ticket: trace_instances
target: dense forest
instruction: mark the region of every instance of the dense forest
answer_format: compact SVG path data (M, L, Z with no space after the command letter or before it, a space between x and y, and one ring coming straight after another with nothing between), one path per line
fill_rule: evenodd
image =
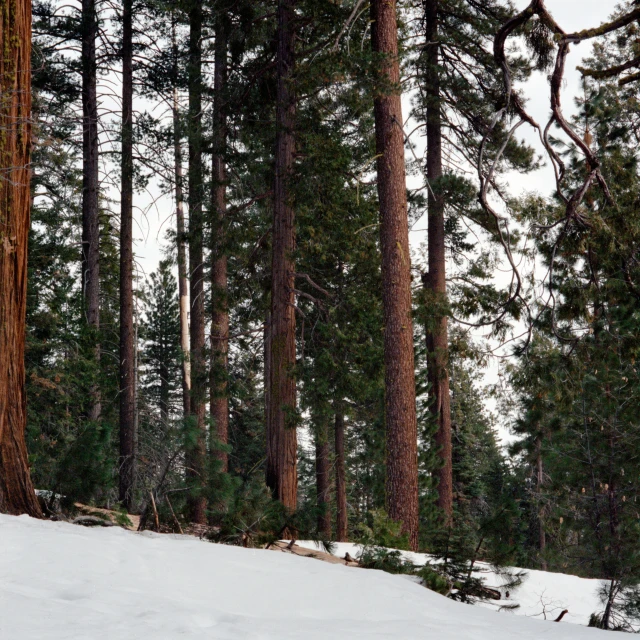
M606 24L569 34L540 0L516 6L509 0L338 0L33 0L4 1L0 22L0 167L0 512L54 518L85 504L140 515L142 528L196 533L213 541L254 547L285 538L350 541L423 551L445 558L440 571L479 594L470 572L476 560L606 579L604 612L592 625L623 630L640 616L640 364L640 102L640 9L634 0L623 0ZM582 93L568 116L562 99L570 47L582 43ZM535 73L545 78L549 120L535 121L522 89ZM513 174L529 175L544 166L553 170L545 191L517 193L508 185ZM151 273L142 269L135 252L156 238L163 254ZM488 363L499 361L498 381L486 382ZM418 223L428 229L420 246L413 240ZM505 446L497 429L514 435Z

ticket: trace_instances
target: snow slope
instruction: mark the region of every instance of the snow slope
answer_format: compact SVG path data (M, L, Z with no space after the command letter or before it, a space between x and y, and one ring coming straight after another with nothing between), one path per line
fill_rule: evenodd
M513 614L553 620L564 610L569 610L562 621L583 625L587 625L591 614L595 612L601 612L603 608L597 594L601 581L582 578L575 576L527 569L525 579L520 587L510 590L509 599L505 599L503 590L503 599L499 601L491 601L478 605L496 610L502 606L518 604L519 608L508 612ZM477 575L483 577L487 586L499 588L506 582L492 571L489 566L483 563L477 563L480 571ZM361 549L360 545L349 543L335 543L334 555L342 557L348 552L353 558L357 558ZM409 552L401 552L405 558L417 565L426 564L428 555ZM314 541L296 541L299 546L310 549L318 549ZM513 567L515 573L523 570Z
M610 633L568 624L543 621L502 614L453 602L405 579L375 571L366 571L280 553L215 545L192 538L133 533L116 528L87 529L74 525L0 515L0 638L15 640L138 640L142 639L229 640L382 640L386 639L419 640L434 638L441 640L586 640L611 637Z

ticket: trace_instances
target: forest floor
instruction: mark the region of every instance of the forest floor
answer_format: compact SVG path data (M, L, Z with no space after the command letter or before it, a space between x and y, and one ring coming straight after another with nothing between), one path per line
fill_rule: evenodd
M328 640L426 640L514 640L576 640L611 637L610 633L573 624L550 622L456 603L403 577L314 560L292 554L211 544L191 536L131 532L117 527L87 528L66 523L0 515L0 637L24 640L92 640L153 638L157 640ZM569 606L582 584L572 577L570 586L560 585ZM547 573L549 585L570 577Z

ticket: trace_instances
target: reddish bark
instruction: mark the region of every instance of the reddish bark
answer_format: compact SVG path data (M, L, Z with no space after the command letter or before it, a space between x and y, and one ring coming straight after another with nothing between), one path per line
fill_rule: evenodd
M443 176L442 153L442 120L439 69L438 18L439 0L425 0L424 4L426 23L426 58L425 89L427 97L427 179L434 188L428 190L428 261L429 267L428 284L434 295L436 313L428 323L430 329L427 333L428 375L433 401L430 408L438 424L435 439L440 465L436 473L438 480L438 494L437 505L441 509L445 523L450 524L453 512L452 452L450 399L448 365L448 318L443 312L446 307L446 271L444 198L438 190L437 183Z
M4 52L0 59L0 149L0 363L0 489L0 512L18 515L24 513L38 518L42 515L31 481L24 435L26 426L25 365L24 359L27 273L27 253L30 218L31 88L31 3L26 0L4 3L0 16L0 50Z
M411 548L417 549L419 520L418 503L417 430L415 386L410 253L409 249L403 124L397 39L396 0L373 0L371 6L373 52L378 57L378 73L374 107L376 133L377 181L380 206L384 328L384 342L387 461L387 502L390 517L402 523L403 530L409 537Z
M276 132L272 262L270 344L271 357L269 414L267 440L266 482L273 494L288 510L295 510L297 505L297 475L296 384L293 370L296 363L294 273L293 252L295 248L295 219L289 184L294 163L295 147L294 131L296 103L292 85L293 81L295 32L295 0L279 0L277 12L278 26Z

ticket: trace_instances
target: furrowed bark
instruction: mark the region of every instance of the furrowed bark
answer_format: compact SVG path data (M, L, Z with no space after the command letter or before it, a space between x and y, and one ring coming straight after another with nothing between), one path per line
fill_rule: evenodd
M448 319L444 312L446 303L445 207L444 199L436 183L443 177L442 154L442 126L439 63L438 22L439 0L425 0L424 4L426 31L426 59L425 88L427 100L427 154L426 163L428 183L433 186L428 191L428 258L429 272L428 283L435 301L435 314L429 323L430 329L427 333L427 362L428 376L433 400L430 407L438 426L435 437L440 465L436 473L438 480L438 494L437 505L441 511L445 524L450 524L453 512L452 449L449 376L448 371Z
M3 1L0 17L0 91L0 232L0 512L16 515L25 514L35 517L43 517L30 477L25 437L26 420L25 363L25 339L28 236L30 226L31 89L31 3L27 0Z
M229 328L229 320L227 294L227 262L226 245L227 179L226 172L227 124L225 100L224 94L227 80L227 37L225 19L219 16L216 27L215 61L214 76L214 151L212 161L213 199L212 207L213 217L211 247L211 273L212 305L210 393L210 411L216 441L225 446L228 442L228 432L229 422L227 389ZM213 455L220 462L223 473L228 471L228 452L213 447Z
M119 414L120 419L119 500L128 511L132 505L135 468L135 346L133 296L133 103L132 0L123 0L123 46L122 53L123 63L121 191L120 262L120 383L119 397L120 401Z
M182 372L183 412L185 417L189 415L190 409L191 379L189 329L189 286L187 274L187 236L185 227L183 174L181 140L182 132L178 90L174 86L173 95L173 107L172 111L173 123L174 165L176 211L176 232L178 267L178 283L180 326L180 342L182 353ZM172 42L174 65L174 82L177 82L178 72L178 53L175 29L175 18L172 16Z
M98 29L95 4L95 0L82 0L82 93L83 115L83 181L82 204L82 285L84 298L86 321L95 333L96 343L94 349L96 364L100 363L100 348L98 337L100 326L100 284L99 263L100 255L99 204L98 200L99 186L99 157L96 43ZM101 400L99 387L95 386L91 391L92 401L88 416L91 421L97 421L101 414Z
M330 502L330 489L331 485L330 476L330 454L328 426L325 416L322 416L318 425L316 436L316 481L318 516L318 532L324 539L328 540L332 537L331 514L329 502Z
M201 50L203 11L200 0L193 0L189 10L189 57L188 66L189 100L188 136L189 144L189 167L188 171L189 185L188 197L189 215L189 250L191 318L190 329L190 355L192 379L190 402L190 421L187 442L187 475L191 489L188 501L191 520L199 524L206 524L206 500L203 494L206 484L205 470L206 448L206 436L205 415L207 378L205 364L204 282L203 257L203 203L204 195L202 153L202 69Z
M346 468L345 447L345 427L344 416L341 410L338 410L335 415L335 472L336 494L336 541L340 542L344 542L348 541L348 520L346 490L346 477L345 472Z
M295 146L294 129L296 106L293 83L295 36L295 0L279 0L277 9L278 31L276 130L271 300L270 347L271 353L269 418L267 440L266 482L275 497L289 510L295 510L297 505L297 473L296 386L293 370L296 364L294 274L293 252L295 248L295 220L289 185L294 162Z
M389 516L402 523L402 529L409 537L411 548L417 550L419 520L418 503L417 430L412 316L411 272L408 228L402 108L397 39L396 0L373 0L371 4L372 40L373 50L378 59L378 79L374 101L378 187L380 206L383 298L387 467L386 485Z

